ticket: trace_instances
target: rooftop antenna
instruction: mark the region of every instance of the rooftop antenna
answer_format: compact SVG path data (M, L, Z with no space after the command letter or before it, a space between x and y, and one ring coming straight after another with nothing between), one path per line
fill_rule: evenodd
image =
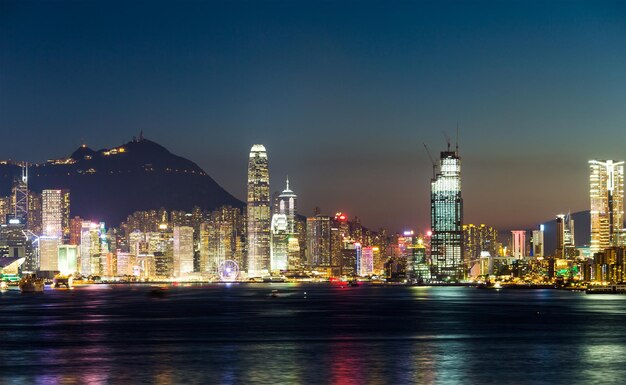
M459 125L457 121L456 134L456 154L458 157L459 151Z
M289 178L287 174L286 181L286 190L289 190Z
M433 169L433 180L436 176L436 163L429 150L426 144L424 142L423 145L426 150L428 156L431 162Z

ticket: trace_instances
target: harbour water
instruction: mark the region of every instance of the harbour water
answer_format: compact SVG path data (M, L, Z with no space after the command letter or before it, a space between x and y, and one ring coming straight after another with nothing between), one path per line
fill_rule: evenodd
M0 384L118 384L135 383L164 384L407 384L622 384L626 375L626 295L587 295L583 293L552 290L481 290L464 287L348 287L330 284L215 284L169 288L165 297L150 296L150 285L91 285L69 290L48 290L43 294L22 294L17 291L0 292ZM278 290L278 298L271 297L272 290Z

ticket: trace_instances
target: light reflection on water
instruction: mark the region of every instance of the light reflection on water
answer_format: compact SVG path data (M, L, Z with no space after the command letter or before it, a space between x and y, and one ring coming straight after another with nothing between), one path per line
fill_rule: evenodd
M21 384L95 384L118 383L193 384L283 383L292 384L326 383L330 384L401 383L469 384L620 383L626 372L626 325L623 321L626 310L626 295L590 295L551 290L479 290L468 288L362 287L352 288L319 284L285 285L232 285L173 287L165 298L150 298L148 286L125 286L81 287L71 291L46 291L45 295L29 296L14 292L2 293L0 319L0 383ZM268 296L272 289L279 289L279 299Z

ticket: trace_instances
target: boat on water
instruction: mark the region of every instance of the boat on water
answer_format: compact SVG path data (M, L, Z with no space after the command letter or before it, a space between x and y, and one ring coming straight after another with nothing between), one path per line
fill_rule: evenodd
M61 288L59 287L64 286L69 289L73 288L72 287L73 281L73 276L71 275L66 275L58 274L54 276L52 286L54 288Z
M615 284L611 285L590 285L586 290L586 294L626 294L626 284Z
M350 280L352 281L348 281L348 286L351 287L357 287L359 286L359 282L356 280Z
M37 277L35 273L25 273L22 277L18 284L19 289L23 293L32 293L39 292L43 293L45 284L43 278Z
M263 282L266 283L282 283L286 282L285 277L279 276L265 276L267 277L263 277Z
M1 281L0 284L0 290L8 290L9 287L8 282L4 281Z

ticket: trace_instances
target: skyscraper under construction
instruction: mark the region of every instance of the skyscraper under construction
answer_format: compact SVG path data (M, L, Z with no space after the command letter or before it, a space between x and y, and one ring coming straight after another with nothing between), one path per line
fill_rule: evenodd
M467 269L464 262L462 246L463 242L463 201L461 193L461 159L458 153L458 145L456 151L451 151L448 145L448 151L441 152L438 168L431 181L431 228L432 232L431 245L431 261L434 275L441 281L449 281L460 280L465 277Z

